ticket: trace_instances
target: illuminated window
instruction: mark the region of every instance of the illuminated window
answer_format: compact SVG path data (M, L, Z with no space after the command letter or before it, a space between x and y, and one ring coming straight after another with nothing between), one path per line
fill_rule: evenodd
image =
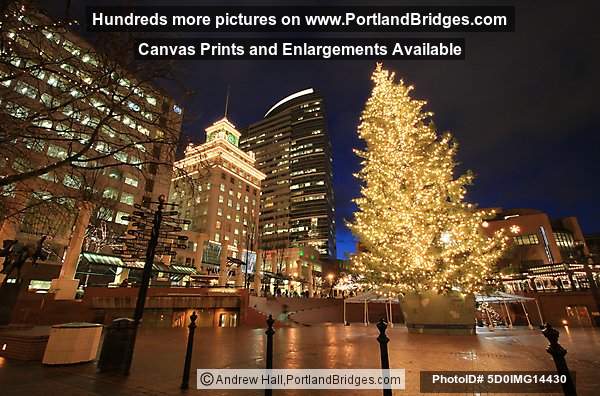
M38 94L38 90L32 86L28 84L21 81L18 81L15 86L15 90L19 93L30 98L34 99L36 98Z
M112 210L104 207L100 207L97 212L96 215L97 218L101 220L110 221L112 220L113 212Z
M56 182L56 177L54 173L55 172L50 172L43 174L39 176L41 179L46 180L52 182Z
M125 183L134 187L137 187L138 185L138 179L133 176L129 175L126 175L125 178Z
M81 181L78 177L71 175L65 175L63 180L63 184L67 187L77 189L81 188Z
M57 33L51 32L45 29L42 29L42 32L46 38L47 39L57 43L60 41L60 37Z
M128 223L128 221L122 218L129 215L127 214L129 213L118 211L115 218L115 222L119 224L127 225Z
M106 143L101 141L97 142L96 141L95 147L94 147L96 151L103 154L107 154L111 152L110 146Z
M47 154L49 157L63 159L67 158L67 152L65 148L51 144L49 144Z
M553 233L558 246L559 246L559 249L566 250L570 250L575 248L575 244L573 236L569 233L565 232L557 232Z
M26 118L29 114L29 109L23 106L21 106L11 102L7 102L5 106L7 113L16 118Z
M134 195L132 194L127 193L123 192L121 195L120 202L128 205L133 206L134 204Z
M23 139L25 143L25 145L28 149L33 150L40 152L44 150L45 145L43 141L40 141L36 139Z
M63 48L72 54L76 56L80 55L81 51L76 45L71 42L67 40L64 40L62 46L63 44Z
M121 162L126 163L127 161L127 153L121 152L123 151L119 151L115 153L114 152L113 156L116 160ZM133 157L132 159L132 164L133 162Z
M538 234L530 234L526 235L523 235L515 236L514 239L515 244L522 246L532 245L536 245L539 243L539 239L537 235Z
M117 189L111 187L107 187L104 191L102 196L104 197L102 198L112 199L116 200L118 197L118 190L115 190Z

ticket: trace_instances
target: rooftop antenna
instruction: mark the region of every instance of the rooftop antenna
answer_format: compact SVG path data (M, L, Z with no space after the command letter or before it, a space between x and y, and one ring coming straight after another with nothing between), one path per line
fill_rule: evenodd
M224 118L227 118L228 106L229 102L230 90L230 85L228 85L227 88L226 100L225 105Z

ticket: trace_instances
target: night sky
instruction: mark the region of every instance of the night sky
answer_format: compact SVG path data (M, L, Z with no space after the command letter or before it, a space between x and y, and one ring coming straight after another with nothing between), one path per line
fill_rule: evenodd
M472 33L432 34L437 37L466 37L466 61L386 61L384 66L415 87L415 97L426 100L440 131L451 130L460 144L458 159L461 170L472 169L477 176L467 198L483 207L534 208L548 212L552 216L577 216L586 233L600 232L600 210L597 203L600 192L599 176L600 128L600 24L597 19L600 9L596 1L527 1L513 2L460 2L442 1L423 3L429 5L516 5L516 31L512 33ZM195 142L202 142L205 127L223 116L227 85L231 87L229 118L238 128L257 121L274 103L291 93L309 87L319 90L325 96L329 130L333 147L338 257L354 250L353 237L344 225L356 208L350 200L359 195L359 187L352 175L359 167L351 148L360 146L356 131L360 114L371 89L370 75L375 65L374 61L181 61L182 79L197 92L195 97L183 105L188 116L184 132ZM352 34L346 37L419 37L427 34L389 34ZM72 16L82 15L82 4L72 4ZM124 4L116 1L82 2L91 5ZM209 3L172 1L174 5L200 5ZM329 33L322 37L344 37L338 33ZM51 12L59 9L53 1ZM403 3L409 5L422 4L414 1ZM361 4L361 2L346 2L341 4ZM317 3L331 5L333 1Z

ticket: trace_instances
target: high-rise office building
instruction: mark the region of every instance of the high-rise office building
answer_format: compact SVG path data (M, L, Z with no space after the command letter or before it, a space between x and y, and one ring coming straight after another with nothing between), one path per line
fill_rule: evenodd
M332 258L336 257L334 207L334 196L332 184L332 160L331 145L328 134L324 101L321 95L312 88L308 88L290 95L277 102L266 113L263 119L252 124L242 131L240 146L245 151L253 151L256 156L257 168L267 175L262 187L259 227L260 249L279 249L287 247L314 246L320 253L322 258Z
M119 62L89 43L77 34L42 14L31 10L9 8L7 12L21 15L3 26L0 62L0 179L15 181L2 187L0 197L0 241L35 242L42 236L48 237L46 244L51 252L41 265L53 265L46 273L60 275L58 280L63 281L55 298L74 296L77 281L73 276L81 251L105 252L111 250L112 237L123 233L136 203L146 203L168 193L176 145L181 131L182 109L163 92L122 67Z

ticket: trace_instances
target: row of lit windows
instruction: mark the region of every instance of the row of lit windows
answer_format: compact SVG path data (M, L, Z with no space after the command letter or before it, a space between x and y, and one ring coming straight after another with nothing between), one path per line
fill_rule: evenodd
M123 179L124 183L130 185L134 187L138 187L139 183L139 182L138 178L130 174L125 173L124 175L120 169L114 168L107 168L105 172L107 176L113 179L119 180Z
M221 221L216 221L215 225L215 229L220 230L223 228L222 225ZM240 229L238 228L234 228L233 231L234 235L240 235ZM245 237L247 233L246 229L242 229L241 234ZM227 231L230 232L231 232L231 226L229 223L227 226Z
M52 42L60 45L68 52L72 55L79 58L83 62L98 67L100 63L95 57L72 42L63 38L57 33L42 29L42 32L47 39ZM144 99L151 105L156 106L157 104L157 98L147 94L138 87L134 87L134 93ZM131 87L132 83L128 79L120 77L114 73L110 76L116 80L118 84L124 87ZM28 47L29 43L20 37L14 32L9 32L8 37L15 40L24 47ZM60 67L74 74L77 74L77 69L72 65L64 64ZM83 81L87 83L91 83L91 79L84 78ZM28 25L36 25L32 22L28 21Z
M14 90L23 95L32 99L38 99L42 103L48 108L60 107L60 103L51 95L47 93L39 94L38 89L22 81L17 81L14 86ZM61 111L64 115L77 121L81 124L94 129L101 121L97 118L81 112L78 108L68 104L63 106ZM147 136L150 134L150 130L127 115L114 115L112 119ZM23 118L27 117L29 113L29 109L25 107L12 103L5 107L8 113L17 118ZM54 73L48 73L48 84L52 86L60 88L64 90L68 89L68 83ZM95 108L106 113L110 113L110 109L101 101L92 97L88 102ZM61 124L48 120L42 120L38 126L48 129L53 129L54 125ZM102 129L103 132L114 138L119 132L113 132L111 126L105 125ZM76 90L71 90L70 94L77 98L84 94ZM42 71L35 74L35 76L43 81L46 73ZM142 111L141 114L148 118L152 118L152 114L147 112ZM2 84L8 87L12 80L3 80ZM162 133L157 131L158 138ZM0 74L7 75L4 73L0 72ZM138 145L139 148L144 146Z
M230 175L229 180L230 184L233 186L238 185L236 186L241 190L244 184L241 179L237 178L237 184L236 182L236 178ZM253 195L257 195L257 191L255 187L251 189L249 185L245 183L245 188L246 192L248 192L252 191ZM223 180L227 180L227 176L225 172L221 172L221 179ZM224 183L220 183L220 191L225 191L225 185ZM244 177L245 173L240 173L239 169L236 168L238 176L239 175Z
M223 209L222 207L218 207L217 210L217 214L218 216L222 216L223 214ZM248 214L248 206L244 205L243 208L243 212L244 214ZM238 204L236 204L236 211L241 211L241 206L238 202ZM253 208L250 212L253 217L254 215L254 210ZM228 212L227 214L227 218L229 219L232 217L231 216ZM228 205L229 207L233 207L232 205Z
M539 243L539 239L537 234L529 234L527 235L523 235L515 236L514 239L515 244L522 246L532 245L536 245Z
M248 225L248 222L246 217L242 218L239 214L236 214L235 217L235 222L238 223L243 223L244 227ZM216 223L216 228L220 228L221 222L222 221L217 220Z
M315 194L311 195L296 197L291 198L291 202L297 203L300 202L310 201L317 200L323 200L326 198L325 194Z
M113 221L118 224L127 225L128 221L123 218L130 215L128 212L118 211L117 210L116 215L113 210L105 207L100 207L97 213L97 218L101 220L108 221Z
M62 77L54 73L35 68L35 63L31 61L25 62L18 58L15 58L10 61L17 67L24 62L26 68L32 69L30 73L39 80L46 81L50 85L60 89L65 92L70 89L71 96L78 98L82 97L83 93L73 88L69 88L69 83ZM63 114L78 121L85 126L94 127L99 123L99 119L91 117L89 115L80 113L80 110L70 105L64 105L62 112ZM126 115L115 115L111 118L121 123L130 128L135 129L148 136L150 133L149 129L137 122L132 118ZM33 99L38 98L39 92L36 88L22 81L17 81L14 88L16 92ZM141 110L140 105L128 99L125 103L129 109L137 112L150 121L154 118L152 113ZM44 93L40 95L39 99L46 107L51 108L60 106L60 103L48 93ZM110 113L110 109L100 100L93 97L88 100L83 100L104 113ZM64 64L60 67L77 75L88 83L91 82L91 77L83 75L85 73L68 64ZM110 96L112 93L105 88L100 88L101 91ZM3 85L8 87L12 80L6 80L2 81ZM28 111L20 111L20 118L27 116ZM161 138L162 132L157 130L156 136ZM6 73L0 71L1 76L7 77Z
M304 109L312 105L318 105L322 102L318 101L313 101L315 102L304 103L299 106L299 108Z
M102 196L107 199L116 200L118 199L122 203L132 206L134 205L135 195L126 192L122 192L118 189L111 187L107 187L104 191ZM119 198L119 192L121 193Z
M217 242L221 242L221 233L217 232L214 235L214 241ZM238 238L234 238L232 241L232 245L236 248L239 244L239 240ZM229 241L230 239L229 235L225 234L223 238L224 241Z
M288 231L288 229L286 228L281 228L283 229L279 229L271 231L265 231L260 235L266 236L274 234L278 234L287 233Z
M306 148L312 147L314 145L311 143L306 143L308 144L298 145L293 147L290 151L291 152L297 151Z
M562 232L556 232L554 233L553 233L556 241L559 248L568 249L573 249L575 246L574 238L573 237L570 233Z
M305 150L291 154L290 157L292 158L305 155L321 152L323 152L323 149L321 148L314 148L316 149L311 149Z
M309 174L318 172L316 168L308 168L310 169L305 169L297 171L292 172L291 171L290 176L295 176Z
M229 199L228 197L227 202L227 206L229 207L233 207L233 199ZM219 203L224 203L225 200L223 195L219 195L218 200ZM241 203L240 202L236 202L235 206L237 211L239 211L241 207ZM245 204L244 209L246 214L247 211L247 206ZM253 198L252 203L253 207L255 205L255 201ZM249 197L245 196L246 200L245 202L247 203L248 202L248 198Z
M295 184L290 187L291 190L299 189L305 187L316 186L323 185L326 183L322 180L318 180L320 181L312 182L307 182L303 183Z
M316 118L321 116L321 113L315 111L313 115ZM305 118L305 116L301 116L297 118L297 121L303 121ZM310 114L310 110L309 112L308 110L306 115L309 116Z

